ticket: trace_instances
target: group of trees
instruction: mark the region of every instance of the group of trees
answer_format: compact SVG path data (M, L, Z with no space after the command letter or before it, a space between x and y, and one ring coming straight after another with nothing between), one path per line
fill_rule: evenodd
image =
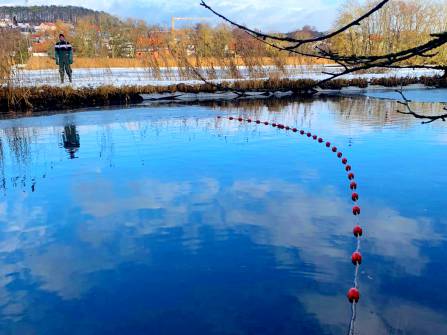
M23 64L28 57L28 53L27 44L26 40L23 38L19 32L13 29L0 29L0 86L4 84L10 77L11 72L12 68L15 64Z
M447 31L447 0L398 0L390 1L387 5L364 20L361 25L353 27L348 31L333 38L330 42L331 49L340 54L359 55L376 55L394 53L429 41L432 33ZM334 27L338 28L345 25L361 15L378 2L371 0L361 2L357 0L348 0L343 7ZM435 56L430 58L430 62L434 64L447 64L447 46L438 49ZM419 64L427 59L416 58L411 60L411 64Z
M104 13L77 17L73 25L65 25L59 20L54 38L61 31L66 34L75 47L76 55L84 57L110 57L114 58L127 57L150 57L152 53L158 55L169 50L183 48L187 54L202 58L221 58L233 56L248 58L257 58L261 57L278 58L285 56L279 50L249 36L244 30L224 24L215 26L199 23L192 27L183 28L173 32L159 26L151 26L140 20L122 20ZM325 42L332 51L339 54L372 55L387 54L426 42L430 39L430 33L447 30L447 0L393 0L364 20L361 25L357 25ZM357 0L347 0L340 11L333 29L343 26L364 13L375 4L376 0L361 1ZM301 29L285 34L272 34L286 38L303 39L315 38L323 34L312 27L306 26ZM434 64L447 64L447 48L443 46L431 60ZM309 54L315 46L307 43L299 50ZM420 62L420 59L412 59L411 62Z
M57 29L55 31L42 33L43 40L53 43L61 31L74 45L77 56L86 57L107 57L118 58L125 57L129 58L143 55L158 54L170 49L184 48L188 54L203 58L208 57L214 57L218 58L231 56L252 54L261 57L270 57L278 53L275 50L251 38L241 30L232 28L227 25L222 24L215 27L207 24L199 23L191 27L183 28L175 31L171 31L159 26L151 26L141 20L134 20L130 19L123 21L110 15L101 14L79 18L74 25L66 24L60 20L56 22ZM305 27L302 34L318 34L315 30L310 27ZM294 33L300 34L301 30Z
M99 15L100 12L95 11L81 7L73 6L52 6L0 6L0 19L11 18L11 19L15 17L18 22L33 24L39 24L42 22L53 22L60 20L72 23L76 23L79 18L89 15Z
M45 14L44 7L15 7L15 12L31 20L38 18L68 18L55 20L56 29L40 32L40 42L32 44L29 36L26 44L25 38L15 35L16 45L13 50L14 56L20 55L21 59L15 59L22 63L27 51L24 45L33 46L33 51L47 51L51 54L59 33L63 32L74 47L76 56L92 58L139 58L147 62L151 67L192 65L224 66L236 74L238 65L246 65L253 76L263 68L259 65L275 65L282 72L288 56L303 57L307 54L316 54L315 50L330 50L330 55L319 52L323 62L337 61L338 55L344 55L341 63L349 64L348 55L358 57L390 54L426 43L432 39L431 33L447 31L447 0L393 0L389 1L367 0L347 0L341 8L333 30L343 27L362 15L379 3L385 3L381 8L361 20L361 24L356 24L329 39L324 38L324 34L309 26L287 33L274 33L264 36L227 22L216 26L200 23L173 31L156 25L152 26L141 20L122 20L109 14L80 9L76 7L48 7L52 10ZM399 64L413 65L430 63L443 66L447 65L447 48L444 44L429 58L423 55L408 58ZM315 40L315 43L302 43L297 49L292 41ZM302 63L318 61L319 57L302 58ZM213 76L213 68L208 75Z
M32 46L34 52L48 52L51 56L54 44L57 40L60 33L63 33L70 42L74 45L77 56L86 57L110 57L115 58L135 56L135 47L138 37L145 35L146 31L142 32L140 27L143 24L138 21L130 21L123 22L117 18L107 14L100 13L98 14L78 17L75 23L66 22L62 20L55 21L55 30L47 30L35 33L34 38L38 37L38 41L33 41Z

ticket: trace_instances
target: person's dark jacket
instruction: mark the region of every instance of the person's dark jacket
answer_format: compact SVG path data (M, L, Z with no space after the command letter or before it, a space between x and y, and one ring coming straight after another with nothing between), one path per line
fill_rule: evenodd
M55 54L56 64L63 64L63 63L67 64L72 64L73 62L73 52L72 45L67 41L60 41L56 43L55 48Z

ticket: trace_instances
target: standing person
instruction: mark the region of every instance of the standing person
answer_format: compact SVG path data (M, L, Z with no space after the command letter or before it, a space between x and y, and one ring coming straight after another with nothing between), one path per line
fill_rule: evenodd
M70 82L72 82L72 73L71 64L73 64L73 53L71 44L65 40L64 34L59 34L59 42L56 43L55 48L55 54L56 64L59 65L59 74L60 72L61 83L64 83L64 74L67 73Z

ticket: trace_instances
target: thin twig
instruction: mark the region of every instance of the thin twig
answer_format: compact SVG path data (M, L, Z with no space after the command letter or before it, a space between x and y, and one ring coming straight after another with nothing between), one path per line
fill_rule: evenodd
M441 120L445 122L447 118L447 114L435 116L428 116L419 114L413 111L410 104L412 101L407 98L404 94L402 89L398 90L395 91L400 94L403 100L404 101L398 101L398 103L406 107L407 111L408 112L403 112L397 109L397 113L411 115L418 119L426 119L430 121L423 121L422 124L428 124L433 122L437 120ZM447 111L447 106L443 109Z

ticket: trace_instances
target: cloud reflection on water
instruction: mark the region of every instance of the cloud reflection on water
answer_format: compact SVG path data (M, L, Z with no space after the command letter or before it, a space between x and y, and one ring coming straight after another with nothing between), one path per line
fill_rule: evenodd
M92 293L101 289L104 279L112 279L127 266L128 271L141 267L157 279L155 271L165 271L159 261L173 261L167 265L173 276L192 275L194 269L214 280L225 275L225 264L205 259L214 245L233 249L243 244L258 257L265 270L260 276L285 272L294 285L280 287L284 295L294 297L306 312L297 316L312 315L323 328L335 333L343 333L349 311L343 295L352 278L352 267L348 261L352 249L350 203L341 186L322 172L324 161L315 166L300 158L307 154L310 160L320 159L319 153L305 150L314 144L296 144L297 156L287 156L289 163L277 159L260 164L249 155L263 150L284 155L283 147L290 147L294 140L289 136L213 120L209 111L194 112L206 117L186 117L146 120L145 112L124 118L118 113L98 116L102 121L95 125L96 118L88 113L71 118L82 140L78 160L70 166L65 153L56 150L63 128L54 125L22 126L13 131L5 130L2 135L14 134L3 151L8 153L5 173L24 172L50 176L40 180L35 195L13 187L0 204L0 310L4 319L32 324L33 301L49 294L65 307L75 302L90 301ZM398 303L384 300L379 285L393 277L403 281L406 276L424 278L431 258L424 245L442 248L446 234L433 234L437 219L430 213L415 216L402 212L397 205L388 205L371 192L361 199L367 204L367 211L361 221L368 229L364 246L366 258L362 280L363 301L360 318L363 333L380 334L389 329L420 330L432 327L441 331L447 319L432 306L400 297L398 291L394 298ZM382 121L367 123L376 116L363 117L340 115L330 103L316 102L307 106L297 104L279 114L270 114L264 110L249 113L271 120L275 118L311 126L339 137L352 133L352 125L346 126L347 121L363 126L358 138L374 135ZM184 177L194 169L158 164L162 152L164 157L182 156L209 164L209 168ZM242 160L239 168L219 158L234 146L247 153L244 159L251 163L251 176ZM187 261L178 265L168 250L159 251L164 244L179 252ZM262 268L250 258L238 270ZM375 262L387 261L381 267L393 270L384 278ZM268 254L275 262L262 263L261 251ZM45 317L45 308L51 309L53 305L48 302L37 310ZM197 292L206 296L210 288L203 284ZM402 306L397 322L391 316L396 313L396 305ZM239 320L230 317L229 324L237 329ZM243 243L232 245L235 237L248 239ZM257 289L248 287L244 294L258 294ZM184 278L187 286L194 286L194 279ZM224 177L219 171L227 167L229 172ZM188 263L203 260L200 266ZM41 162L52 161L51 168ZM261 277L259 285L269 281ZM333 127L326 130L329 119ZM193 143L192 149L187 149L186 144ZM203 150L193 149L204 144Z

